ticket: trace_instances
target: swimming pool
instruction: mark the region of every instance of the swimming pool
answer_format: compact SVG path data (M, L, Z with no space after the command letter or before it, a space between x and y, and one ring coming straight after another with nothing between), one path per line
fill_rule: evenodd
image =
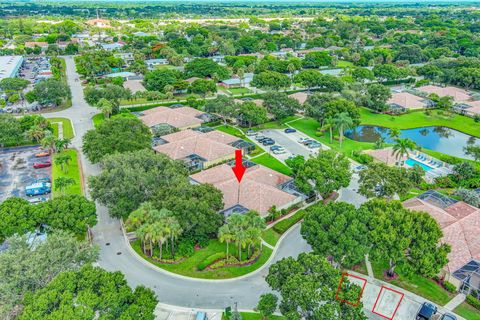
M405 161L406 164L412 167L415 165L419 165L424 171L428 171L433 169L433 168L418 161L411 158L410 158Z

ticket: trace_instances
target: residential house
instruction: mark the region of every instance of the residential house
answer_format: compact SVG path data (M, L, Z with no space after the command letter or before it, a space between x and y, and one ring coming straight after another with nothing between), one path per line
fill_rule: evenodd
M270 207L275 206L279 210L288 208L305 200L305 196L301 193L297 191L292 183L292 178L288 176L258 164L250 163L246 163L247 168L242 179L241 183L239 183L229 164L223 164L197 173L190 176L193 183L206 183L211 184L221 191L223 195L224 209L222 213L227 216L233 213L244 213L250 210L256 210L261 216L266 216Z
M449 262L444 268L441 275L448 281L457 285L461 291L469 293L472 289L480 291L480 209L472 206L462 201L458 201L441 194L433 189L422 194L415 198L403 202L404 207L417 211L426 212L436 220L442 230L443 234L442 242L451 245L451 251L448 255Z
M177 106L163 107L163 106L143 111L139 113L140 119L146 125L151 128L160 125L168 126L175 129L182 130L194 128L201 126L202 124L211 120L211 116L205 113L190 107L179 105Z

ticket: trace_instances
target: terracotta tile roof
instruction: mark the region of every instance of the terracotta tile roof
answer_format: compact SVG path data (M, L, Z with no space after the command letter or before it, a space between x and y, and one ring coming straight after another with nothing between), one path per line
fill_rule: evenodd
M276 187L292 179L290 177L260 165L256 165L247 169L241 183L239 184L230 166L224 164L198 173L191 176L192 179L200 183L210 183L220 190L223 194L224 208L226 209L239 204L249 209L257 211L263 215L274 205L280 207L289 203L295 200L296 196L289 194Z
M168 124L176 128L181 128L189 126L194 126L203 123L203 121L197 117L204 113L190 107L168 108L170 107L158 107L156 108L150 109L143 112L145 114L140 118L147 126L151 127L158 124Z
M451 86L443 87L431 85L428 85L417 88L417 90L422 91L429 94L434 93L441 97L447 96L451 96L455 102L460 102L469 100L471 98L468 92L465 90Z
M451 251L448 256L449 262L446 268L452 273L460 268L473 259L480 260L480 210L461 201L451 205L443 209L417 198L407 200L403 204L405 207L413 210L426 212L432 216L439 224L444 234L442 241L451 245Z
M298 101L299 103L303 105L307 99L308 98L308 94L304 92L298 92L296 93L290 94L289 97L294 99Z
M207 133L203 133L192 130L186 130L174 133L161 137L168 143L154 147L157 152L163 153L174 159L182 159L190 155L195 154L209 161L213 161L230 155L234 158L235 150L237 149L227 144L238 140L240 139L219 131L212 131Z
M427 105L423 102L424 98L416 96L407 92L403 92L399 93L393 93L391 98L386 102L389 104L396 104L408 109L419 109L423 108Z
M380 162L382 162L388 165L394 165L399 161L403 161L407 160L408 156L402 156L401 158L397 159L395 155L393 155L393 148L391 147L386 147L388 148L380 149L376 149L366 150L365 153L370 155L376 160Z

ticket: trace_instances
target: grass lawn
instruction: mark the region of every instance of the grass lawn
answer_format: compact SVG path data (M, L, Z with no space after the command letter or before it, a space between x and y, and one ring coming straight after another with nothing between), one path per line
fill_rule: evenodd
M452 311L455 311L453 312L461 316L467 320L476 320L480 319L480 310L477 309L465 302L464 302Z
M195 278L212 279L226 279L241 276L249 273L257 269L265 263L271 255L272 251L270 248L264 246L262 253L258 260L254 263L248 266L238 266L226 267L213 270L199 271L197 269L197 265L213 254L220 252L226 252L226 243L221 243L217 240L210 240L209 245L208 246L197 251L190 257L178 264L163 264L156 261L145 256L142 251L140 241L137 240L131 243L133 249L148 261L165 270L182 275ZM235 245L230 243L230 254L236 254Z
M287 166L271 155L267 153L264 154L251 159L254 163L260 164L270 168L286 175L291 175L292 173L292 169Z
M351 62L347 61L339 60L337 63L336 67L339 68L345 68L354 67L354 64Z
M285 123L298 119L300 118L297 116L290 116L280 121L271 121L252 128L253 130L258 131L266 129L284 129L288 127Z
M222 125L215 128L215 129L226 133L240 138L241 139L254 143L253 141L246 136L242 130L232 126L228 125ZM255 149L251 152L249 156L252 157L256 156L264 152L264 150L257 145L255 143Z
M240 313L241 317L242 315L242 320L262 320L262 318L260 314L259 313L241 312ZM273 315L269 317L268 316L267 320L285 320L286 318L282 316ZM227 316L223 315L222 318L222 320L229 320Z
M55 179L62 177L68 177L73 178L77 183L73 185L64 190L63 193L64 194L83 194L81 182L80 170L78 165L78 161L77 150L73 149L67 149L61 153L53 155L52 168L52 179L53 183L52 188L54 197L62 195L62 193L59 190L55 191ZM68 172L63 172L60 166L55 165L55 158L61 154L67 154L71 156L71 160L68 166Z
M70 120L71 119L63 118L47 118L47 119L50 123L61 122L62 122L63 126L63 137L66 138L71 139L74 137L74 133L72 124ZM53 124L54 134L57 138L58 136L58 124Z
M93 122L95 128L96 127L105 121L105 118L103 114L101 112L100 114L97 114L91 118ZM120 113L112 116L111 118L136 118L136 116L130 113L129 113L123 112L125 113Z
M449 302L456 294L451 294L445 290L432 280L418 275L409 275L409 276L402 274L401 268L397 267L394 271L400 275L396 280L388 281L392 284L414 293L442 306ZM379 263L372 261L372 266L375 278L383 280L383 271L388 269L388 262L386 261Z
M253 92L247 88L240 87L238 88L231 88L227 90L233 95L236 95L249 94Z
M422 112L413 112L398 116L394 116L383 114L376 114L365 108L360 108L361 120L361 124L382 126L391 128L406 129L428 126L441 126L448 127L480 138L480 124L475 122L472 118L456 114L450 116L440 115L437 110L433 110L431 115L429 116Z
M268 228L262 232L262 236L261 236L263 240L272 246L275 246L279 239L280 239L281 235L271 228Z

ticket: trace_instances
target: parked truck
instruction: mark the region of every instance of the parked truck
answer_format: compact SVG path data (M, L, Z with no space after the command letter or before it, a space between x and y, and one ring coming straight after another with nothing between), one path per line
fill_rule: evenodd
M36 196L43 195L51 193L51 184L46 182L38 182L40 183L35 183L26 187L25 190L26 195L31 197L32 196Z

